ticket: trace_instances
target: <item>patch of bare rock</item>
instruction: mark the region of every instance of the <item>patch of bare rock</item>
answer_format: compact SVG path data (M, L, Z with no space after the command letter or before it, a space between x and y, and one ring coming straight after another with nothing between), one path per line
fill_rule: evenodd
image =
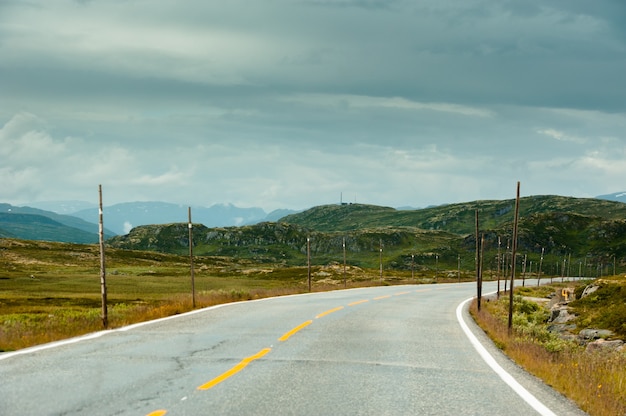
M548 330L556 334L563 339L574 341L586 347L587 352L609 350L626 351L626 347L623 340L617 339L610 339L616 335L612 331L604 329L586 328L581 330L576 334L577 325L574 322L576 315L572 314L568 308L568 304L575 299L575 295L574 288L563 288L560 292L556 292L548 302L550 313ZM592 284L586 287L582 294L582 297L587 296L597 290L599 286Z

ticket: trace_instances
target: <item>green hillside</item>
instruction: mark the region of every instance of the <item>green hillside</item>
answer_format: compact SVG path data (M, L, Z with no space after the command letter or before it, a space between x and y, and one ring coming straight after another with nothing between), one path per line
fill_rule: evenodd
M16 236L7 231L0 228L0 238L16 238Z
M94 217L95 222L91 222L69 215L62 215L49 211L28 207L19 207L4 203L0 203L0 212L3 216L0 222L0 237L34 240L83 243L93 243L98 241L99 227L97 223L97 217ZM105 228L104 233L106 238L114 236L113 232Z
M28 240L36 240L66 242L83 243L94 243L98 241L98 235L62 224L45 216L31 214L9 213L0 213L0 229L4 231L2 237L9 238L18 238Z
M460 263L462 269L470 271L474 268L475 246L475 212L479 212L480 228L485 240L484 269L494 271L498 269L498 249L503 256L511 240L514 200L501 201L478 201L403 212L392 208L360 204L319 206L298 214L289 215L279 221L241 227L208 228L201 225L194 226L194 253L198 255L218 255L263 262L291 265L305 264L307 260L307 237L310 241L311 260L314 265L343 261L343 244L345 240L347 262L364 267L379 267L381 243L384 268L402 269L419 268L456 270ZM581 199L556 196L525 197L520 201L519 256L525 256L529 272L541 262L543 273L561 274L568 266L567 273L605 274L611 266L626 268L626 204L594 199ZM181 254L188 252L188 232L187 223L136 227L128 235L115 237L107 241L112 247L167 252ZM539 259L543 248L544 260Z
M358 204L319 206L304 212L283 217L280 221L320 231L340 231L383 226L407 226L430 230L443 230L458 234L474 234L475 211L479 211L482 228L493 229L512 222L514 214L515 199L509 200L487 200L453 204L414 210L397 210L392 208ZM587 198L576 198L557 196L533 196L520 199L520 217L527 217L533 214L550 213L575 213L580 215L598 217L606 219L626 219L626 203Z

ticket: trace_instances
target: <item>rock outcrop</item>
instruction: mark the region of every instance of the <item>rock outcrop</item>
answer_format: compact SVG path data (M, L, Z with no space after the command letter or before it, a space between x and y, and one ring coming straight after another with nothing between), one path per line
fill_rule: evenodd
M615 336L614 332L606 329L586 328L581 330L575 335L577 327L574 321L576 317L569 309L568 304L575 299L575 293L573 288L564 288L560 292L556 292L552 297L549 305L550 309L550 313L548 331L558 334L560 338L577 342L582 346L586 346L586 350L590 352L596 351L613 350L623 351L625 349L623 340L615 339L610 339ZM595 284L591 284L586 287L582 293L581 297L586 297L598 290L599 286Z

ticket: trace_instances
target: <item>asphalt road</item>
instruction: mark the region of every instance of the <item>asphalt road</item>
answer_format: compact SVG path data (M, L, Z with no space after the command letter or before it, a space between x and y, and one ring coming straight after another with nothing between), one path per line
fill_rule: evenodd
M224 305L118 330L100 332L86 337L0 355L0 415L398 415L574 415L583 413L551 389L519 369L492 347L458 305L475 294L475 284L438 284L378 287L283 297ZM487 363L463 329L464 324L488 348ZM485 284L484 293L496 289L492 284Z

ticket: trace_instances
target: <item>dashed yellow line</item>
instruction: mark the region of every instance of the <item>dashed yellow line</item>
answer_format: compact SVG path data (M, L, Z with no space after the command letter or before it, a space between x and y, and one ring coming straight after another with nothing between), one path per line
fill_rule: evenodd
M315 318L318 319L325 316L337 311L341 310L345 307L341 306L340 306L335 308L334 308L321 313L316 316Z
M208 390L241 371L251 362L261 358L270 352L272 348L264 348L256 354L244 359L232 368L197 388L197 390ZM313 320L308 320L288 331L279 338L279 341L285 341L299 331L313 323ZM340 306L321 313L314 317L317 319L343 309L345 306ZM167 414L167 410L156 410L145 416L163 416ZM369 298L349 303L348 306L354 306L365 303L370 301ZM384 295L382 296L374 297L373 300L380 300L389 298L393 295ZM395 293L394 296L398 296L410 293L409 291ZM433 289L419 289L414 292L425 292Z
M288 339L297 332L311 324L314 321L310 320L309 320L287 332L279 338L279 341L285 341Z
M232 368L224 373L197 388L199 390L207 390L211 388L225 380L244 369L249 363L253 361L261 358L271 351L271 348L265 348L254 355L244 359Z
M364 303L369 302L369 300L367 299L363 299L365 300L361 300L353 302L348 304L348 306L353 306Z

